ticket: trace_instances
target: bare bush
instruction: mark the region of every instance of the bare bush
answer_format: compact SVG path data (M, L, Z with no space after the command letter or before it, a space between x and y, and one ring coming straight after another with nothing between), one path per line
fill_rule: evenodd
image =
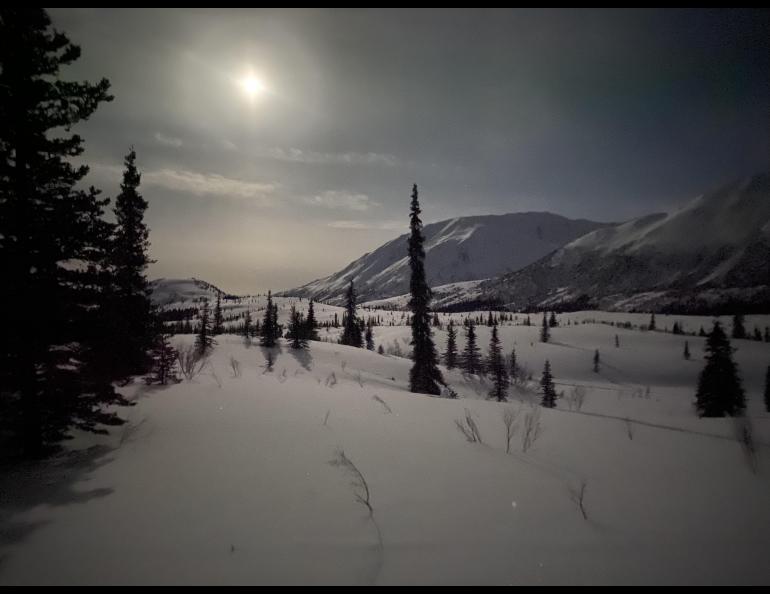
M458 419L454 421L458 429L470 443L483 443L478 427L473 418L472 412L466 407L464 419Z
M633 440L634 434L634 427L632 422L627 416L624 420L627 435L629 439L629 440Z
M178 348L177 358L180 370L184 377L188 382L193 380L203 369L207 362L207 358L196 349L193 344L179 349Z
M758 467L758 461L757 457L758 453L754 437L753 427L749 418L744 415L734 417L734 431L736 439L740 444L748 465L751 471L756 474Z
M234 378L237 378L241 376L241 366L238 360L231 356L229 361L230 361L231 372Z
M541 417L540 406L533 406L525 414L523 420L522 443L522 452L525 453L533 446L542 433L542 426L540 421Z
M510 453L510 447L512 439L518 427L517 428L516 420L520 411L521 410L508 406L502 412L502 418L506 432L506 453Z
M333 387L337 384L337 380L336 375L333 371L327 377L325 383L326 387Z
M272 351L267 351L263 374L266 373L272 372L275 360Z
M381 398L377 395L374 395L372 399L379 403L380 403L385 410L388 414L392 414L392 410L386 402Z
M355 500L367 508L371 517L374 512L371 503L371 493L367 482L364 476L352 461L347 457L342 449L337 449L333 459L328 463L332 466L340 468L351 477L351 486L354 491Z
M584 520L589 520L584 505L584 501L587 484L586 480L582 480L578 485L573 485L569 487L569 492L570 498L576 505L583 516Z
M323 424L325 426L329 426L327 425L330 414L330 409L328 409L324 417Z
M580 412L585 401L586 397L586 390L584 386L574 386L565 397L568 407L570 411Z

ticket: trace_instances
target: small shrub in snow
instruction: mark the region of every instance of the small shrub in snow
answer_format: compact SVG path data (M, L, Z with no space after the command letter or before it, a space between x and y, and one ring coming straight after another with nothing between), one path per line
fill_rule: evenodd
M478 427L472 416L472 412L466 407L464 419L459 419L455 420L456 426L469 442L474 443L483 443Z
M565 397L569 410L578 412L581 410L586 398L586 390L584 386L575 386Z
M530 408L530 410L525 413L523 420L522 443L522 452L525 453L533 446L542 433L542 426L540 421L541 417L540 408L536 406Z
M633 440L634 434L634 428L633 424L627 416L624 421L625 426L627 435L629 439L629 440Z
M589 520L584 506L584 502L587 483L584 479L578 485L570 486L569 491L570 499L575 503L584 519L585 520Z
M333 387L337 384L337 380L336 375L333 371L327 377L325 383L326 387Z
M757 473L757 449L754 437L753 427L749 418L743 414L734 418L734 431L736 439L740 444L748 465L753 473Z
M232 356L230 358L230 364L231 372L234 378L237 378L241 376L241 369L240 362Z
M517 428L516 420L520 411L519 410L509 406L502 411L502 418L506 432L506 453L510 453L510 448L511 442Z
M207 362L207 358L199 349L192 345L178 349L177 357L179 368L184 377L188 382L195 378L203 369Z
M392 414L392 410L386 402L381 398L377 395L374 395L372 399L379 403L380 403L388 414Z
M334 458L329 463L331 466L340 468L348 474L352 478L351 485L354 490L355 500L368 509L371 518L374 512L371 503L371 493L367 482L364 476L352 461L346 455L343 449L338 449L335 452Z

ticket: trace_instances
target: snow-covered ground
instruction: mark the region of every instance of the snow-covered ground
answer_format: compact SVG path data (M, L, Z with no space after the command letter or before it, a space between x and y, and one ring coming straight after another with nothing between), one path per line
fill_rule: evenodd
M770 343L733 341L747 392L756 445L756 465L736 439L733 419L697 419L692 408L695 381L702 364L702 338L619 328L609 323L647 324L648 315L594 312L563 314L549 344L538 342L540 315L532 315L532 326L505 324L499 330L506 354L515 346L519 361L538 379L545 359L550 359L559 390L568 397L575 384L587 387L582 411L570 410L566 396L553 411L530 405L538 396L526 387L504 404L487 400L488 382L453 371L444 374L461 398L450 400L408 393L409 359L336 345L337 329L324 330L308 351L274 350L273 370L266 370L266 351L234 335L222 335L204 370L192 380L166 387L148 387L138 380L123 390L136 404L124 410L128 423L105 437L77 435L65 456L5 475L0 482L0 584L708 584L770 584L770 419L760 403L764 374L770 359ZM399 311L366 310L363 315L380 317L374 340L388 350L408 350L409 332ZM373 516L355 499L359 492L345 468L329 464L341 449L368 481ZM525 416L539 410L542 433L527 453L522 451ZM656 316L659 329L680 321L688 332L709 326L711 318ZM454 423L464 418L467 409L477 425L483 443L469 443ZM225 303L226 316L250 307L257 318L264 297ZM505 450L504 410L518 414L510 454ZM317 318L330 321L342 309L317 304ZM770 325L768 316L748 317L746 327ZM490 328L479 326L478 343L485 353ZM585 520L574 500L584 484ZM598 347L602 362L599 374L592 371L592 355ZM284 319L293 299L277 299ZM447 332L435 330L437 345L443 350ZM684 340L690 341L691 362L682 358ZM241 367L239 377L232 371L233 359ZM182 345L194 337L174 337ZM459 324L467 314L452 315Z

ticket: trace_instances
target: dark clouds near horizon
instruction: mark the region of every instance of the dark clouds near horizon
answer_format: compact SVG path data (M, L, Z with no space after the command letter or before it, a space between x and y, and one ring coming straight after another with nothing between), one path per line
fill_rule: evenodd
M50 9L55 24L83 48L83 56L67 75L110 79L116 99L81 127L94 182L113 195L123 153L134 144L144 173L144 193L149 200L155 276L198 276L240 292L289 287L331 272L404 230L410 184L419 183L428 221L468 214L547 210L572 217L619 220L674 206L722 183L767 169L770 162L770 13L766 10L274 10ZM250 69L263 78L268 92L251 102L237 82Z

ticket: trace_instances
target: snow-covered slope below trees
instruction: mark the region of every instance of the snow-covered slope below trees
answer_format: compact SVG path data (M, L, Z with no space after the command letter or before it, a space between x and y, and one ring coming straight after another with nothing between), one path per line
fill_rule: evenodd
M566 304L593 305L603 308L638 309L692 308L704 310L722 303L739 303L767 308L770 303L770 174L763 174L730 184L716 191L697 198L673 213L650 215L618 225L601 228L575 240L542 259L522 269L489 281L480 285L479 298L494 300L513 308L558 306Z
M592 230L602 227L603 224L585 220L574 220L548 213L527 212L510 214L462 217L430 224L424 226L427 282L432 286L486 278L518 269ZM312 297L318 300L338 304L342 302L348 283L354 279L360 302L402 295L408 291L409 271L407 257L407 237L406 233L356 260L339 272L285 292L285 295Z
M734 419L696 419L691 405L701 361L703 338L688 335L693 361L681 359L684 336L619 327L623 322L638 327L650 318L640 314L583 312L561 315L550 344L538 343L538 327L505 322L499 330L505 353L515 346L519 363L537 378L546 358L551 362L558 391L566 394L553 411L533 407L536 383L523 384L506 405L485 400L490 386L486 379L445 370L445 377L462 398L450 401L407 392L410 360L317 341L306 351L293 351L284 344L273 352L273 370L267 371L266 350L223 334L201 374L169 387L145 386L139 381L122 389L136 404L122 411L129 422L103 437L77 435L67 456L0 475L0 584L50 584L760 584L769 583L770 420L762 410L761 390L770 344L745 340L733 342L746 389L757 454L755 472L735 435ZM373 517L357 502L351 474L329 463L340 448L368 481ZM409 347L409 327L384 325L374 328L377 345ZM541 433L529 451L522 452L525 417L539 410ZM483 443L469 443L455 426L467 414L476 422ZM503 412L509 406L518 416L510 454L506 454ZM710 319L657 316L660 329L678 321L689 333ZM583 386L587 394L581 412L569 408L573 387ZM443 351L449 315L439 314L444 328L435 330L437 345ZM371 312L388 323L400 320L401 312ZM592 372L593 349L601 349L602 369ZM489 343L489 327L478 327L479 346ZM749 316L746 325L768 325L768 317ZM583 485L586 520L575 503ZM461 347L463 314L454 314ZM175 343L190 344L193 338L178 336ZM321 334L333 341L334 328Z

